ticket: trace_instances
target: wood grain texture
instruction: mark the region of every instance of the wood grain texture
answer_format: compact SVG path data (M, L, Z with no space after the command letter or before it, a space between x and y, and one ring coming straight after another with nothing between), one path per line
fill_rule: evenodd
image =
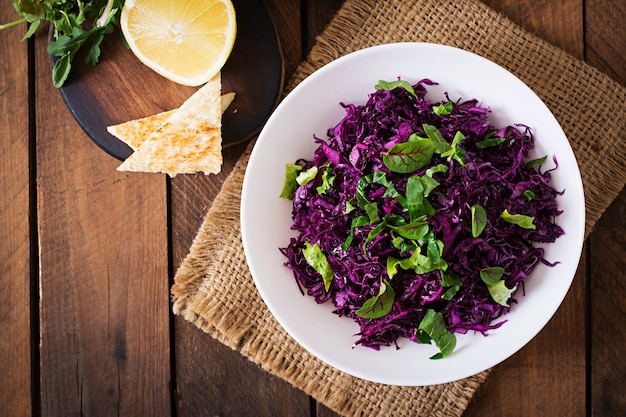
M162 175L115 172L119 162L97 147L74 120L57 89L52 88L45 27L35 39L35 61L29 62L24 26L0 32L0 278L0 290L4 297L0 313L0 416L89 416L112 415L137 416L293 416L340 417L281 379L277 378L170 312L169 291L173 274L188 250L202 219L246 144L235 145L225 150L223 172L217 176L189 175L168 179ZM571 289L558 313L532 342L495 369L473 399L465 416L626 416L626 321L626 261L626 193L624 189L596 226L583 248L583 256ZM626 2L603 0L482 0L521 26L595 66L625 86ZM342 0L264 0L281 41L286 79L294 72L340 4ZM0 7L0 24L16 17L10 2ZM173 96L155 91L147 93L161 105L169 107ZM35 86L34 107L29 107L28 71ZM28 113L34 114L33 138L29 139Z
M590 389L590 403L589 407L592 416L626 416L626 357L623 352L626 347L626 306L624 302L626 298L626 190L624 190L609 208L605 216L600 219L590 240L590 271L593 278L590 282L590 316L592 323L588 336L590 343Z
M116 173L117 161L97 147L83 132L62 102L59 92L51 85L49 60L45 46L48 39L44 29L37 37L36 68L40 68L36 81L37 147L37 193L40 248L41 338L41 416L113 415L169 416L171 411L170 392L167 218L165 179L161 176Z
M255 416L290 416L309 415L309 399L307 395L294 388L287 382L266 372L236 352L203 333L180 317L174 317L175 335L174 343L175 351L176 377L175 383L176 409L177 415L200 415L239 416L249 414L252 409ZM171 238L172 262L175 271L187 254L192 241L212 201L219 191L221 185L245 148L246 143L224 149L224 161L221 174L208 176L200 174L174 177L171 181L171 222L173 233ZM282 52L286 76L290 75L300 61L301 51L298 45L300 37L300 10L297 2L279 2L267 1L266 5L273 20L282 45ZM207 360L196 360L204 356ZM234 379L239 384L231 384Z
M0 340L0 376L4 386L0 391L0 415L9 417L31 415L31 352L30 281L31 277L29 227L29 155L28 80L22 75L28 71L28 44L20 41L26 30L25 25L0 32L0 61L4 67L0 75L0 125L2 129L0 136L0 211L0 290L4 300L0 305L0 325L2 336ZM18 18L10 2L4 2L0 7L0 22L5 23Z
M588 328L590 368L589 393L589 414L594 417L626 415L626 358L623 353L626 346L626 303L626 188L620 194L597 224L589 240L590 244L589 269L590 307ZM595 0L586 1L585 17L587 30L586 56L589 63L601 69L623 85L626 85L626 57L624 53L626 42L626 25L620 24L616 25L612 22L623 22L626 18L626 2L610 2Z
M586 0L585 5L585 27L587 28L586 37L585 52L587 61L604 72L623 85L626 85L626 55L623 50L626 43L626 26L622 23L626 21L626 1Z

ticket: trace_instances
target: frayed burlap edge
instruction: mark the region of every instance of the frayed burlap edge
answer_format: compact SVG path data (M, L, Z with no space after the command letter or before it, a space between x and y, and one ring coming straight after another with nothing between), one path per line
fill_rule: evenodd
M441 2L434 0L409 3L398 0L381 4L381 0L348 0L319 38L308 59L302 63L286 88L285 94L318 68L347 53L377 44L402 41L415 41L440 43L458 47L480 54L508 69L529 85L551 109L567 134L579 162L586 198L586 236L606 208L622 189L626 178L626 154L619 152L626 119L624 104L626 97L624 88L588 65L526 32L489 8L472 0ZM252 142L223 185L192 244L189 254L177 271L172 292L174 313L182 316L221 342L235 349L268 371L288 381L338 413L348 416L403 415L457 416L462 414L474 393L490 371L453 383L428 387L396 387L372 383L351 377L324 364L310 355L290 338L268 312L256 290L245 262L239 227L239 202L245 169L253 144ZM404 16L404 22L396 22L397 16ZM607 108L615 109L613 114L606 113Z

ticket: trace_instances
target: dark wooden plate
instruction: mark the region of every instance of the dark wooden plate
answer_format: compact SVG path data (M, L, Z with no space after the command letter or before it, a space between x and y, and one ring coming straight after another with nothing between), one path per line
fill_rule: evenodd
M123 160L132 153L132 149L108 133L107 126L177 108L199 88L179 85L164 78L141 63L123 43L119 34L111 34L105 39L99 64L93 67L87 66L77 57L69 79L59 90L67 106L78 123L92 140L112 156ZM281 51L273 23L261 0L233 0L237 18L237 35L232 53L222 70L222 92L236 92L235 99L224 115L222 123L223 146L239 143L249 139L259 131L278 101L284 78L284 70Z

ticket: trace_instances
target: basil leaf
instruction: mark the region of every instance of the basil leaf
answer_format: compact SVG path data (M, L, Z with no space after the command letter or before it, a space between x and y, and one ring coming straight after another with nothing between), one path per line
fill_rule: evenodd
M399 87L406 89L411 95L417 98L417 96L412 85L408 81L404 80L399 80L388 82L390 81L379 80L377 84L373 87L377 90L387 90L389 91Z
M508 301L511 297L511 296L515 289L510 289L506 287L504 280L500 280L493 284L487 286L490 294L494 301L503 306L509 307Z
M486 226L487 220L486 213L484 209L481 205L475 204L470 208L471 214L471 222L472 236L475 238L479 236L482 232Z
M517 225L523 228L532 230L536 230L536 225L532 222L534 221L534 217L518 214L510 214L506 208L500 216L503 220L509 223Z
M325 289L328 293L334 274L334 272L326 256L322 251L317 243L312 245L306 241L305 246L302 250L303 255L308 264L312 267L322 276Z
M489 268L484 268L480 270L480 277L482 281L489 285L492 285L498 282L502 277L505 271L503 267L487 267Z
M293 164L285 164L285 179L282 190L279 197L291 200L298 186L296 179L299 173L302 169L301 165Z
M456 346L456 339L455 335L449 332L446 327L442 313L435 311L431 309L427 309L425 314L418 327L418 331L429 336L434 341L440 352L432 356L430 359L440 359L449 356L454 350Z
M421 139L416 141L399 143L393 146L390 150L383 154L383 162L386 167L392 171L398 173L411 173L426 165L432 158L434 148L431 140L427 139Z
M450 150L451 146L443 137L441 133L435 126L427 124L423 124L422 127L424 131L428 138L432 141L434 148L434 152L441 154Z
M365 301L362 307L354 312L359 316L365 318L371 318L373 319L382 317L386 315L391 311L395 298L395 293L391 285L387 281L383 281L380 287L379 294Z

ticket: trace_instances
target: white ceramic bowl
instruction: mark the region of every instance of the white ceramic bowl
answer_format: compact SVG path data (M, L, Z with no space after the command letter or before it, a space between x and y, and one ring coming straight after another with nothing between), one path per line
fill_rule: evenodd
M258 290L269 309L286 331L309 352L328 364L354 376L380 383L413 386L446 383L476 374L503 361L528 343L544 326L553 315L566 295L578 266L584 234L584 199L581 179L576 160L566 137L552 113L530 88L506 70L486 59L466 51L442 45L418 43L398 43L372 47L345 56L323 67L299 84L278 106L261 132L248 164L242 191L241 224L244 247L250 269ZM436 101L443 100L446 91L452 100L476 98L492 110L491 120L496 127L517 123L529 124L535 135L535 156L556 155L559 165L553 173L552 187L566 191L557 201L564 212L556 221L567 233L546 247L545 258L561 263L551 268L540 264L525 282L525 294L504 318L508 322L485 337L480 334L457 335L457 347L451 355L442 360L429 360L437 347L400 340L400 349L391 346L378 351L365 347L353 347L359 327L351 319L335 316L332 304L318 305L312 297L301 295L291 271L283 266L285 259L278 249L286 246L295 232L290 231L292 202L278 197L283 186L285 165L300 158L311 159L316 146L313 134L325 139L327 129L337 124L346 114L339 102L364 104L378 80L393 80L399 77L413 83L427 77L440 84L428 87L429 97Z

